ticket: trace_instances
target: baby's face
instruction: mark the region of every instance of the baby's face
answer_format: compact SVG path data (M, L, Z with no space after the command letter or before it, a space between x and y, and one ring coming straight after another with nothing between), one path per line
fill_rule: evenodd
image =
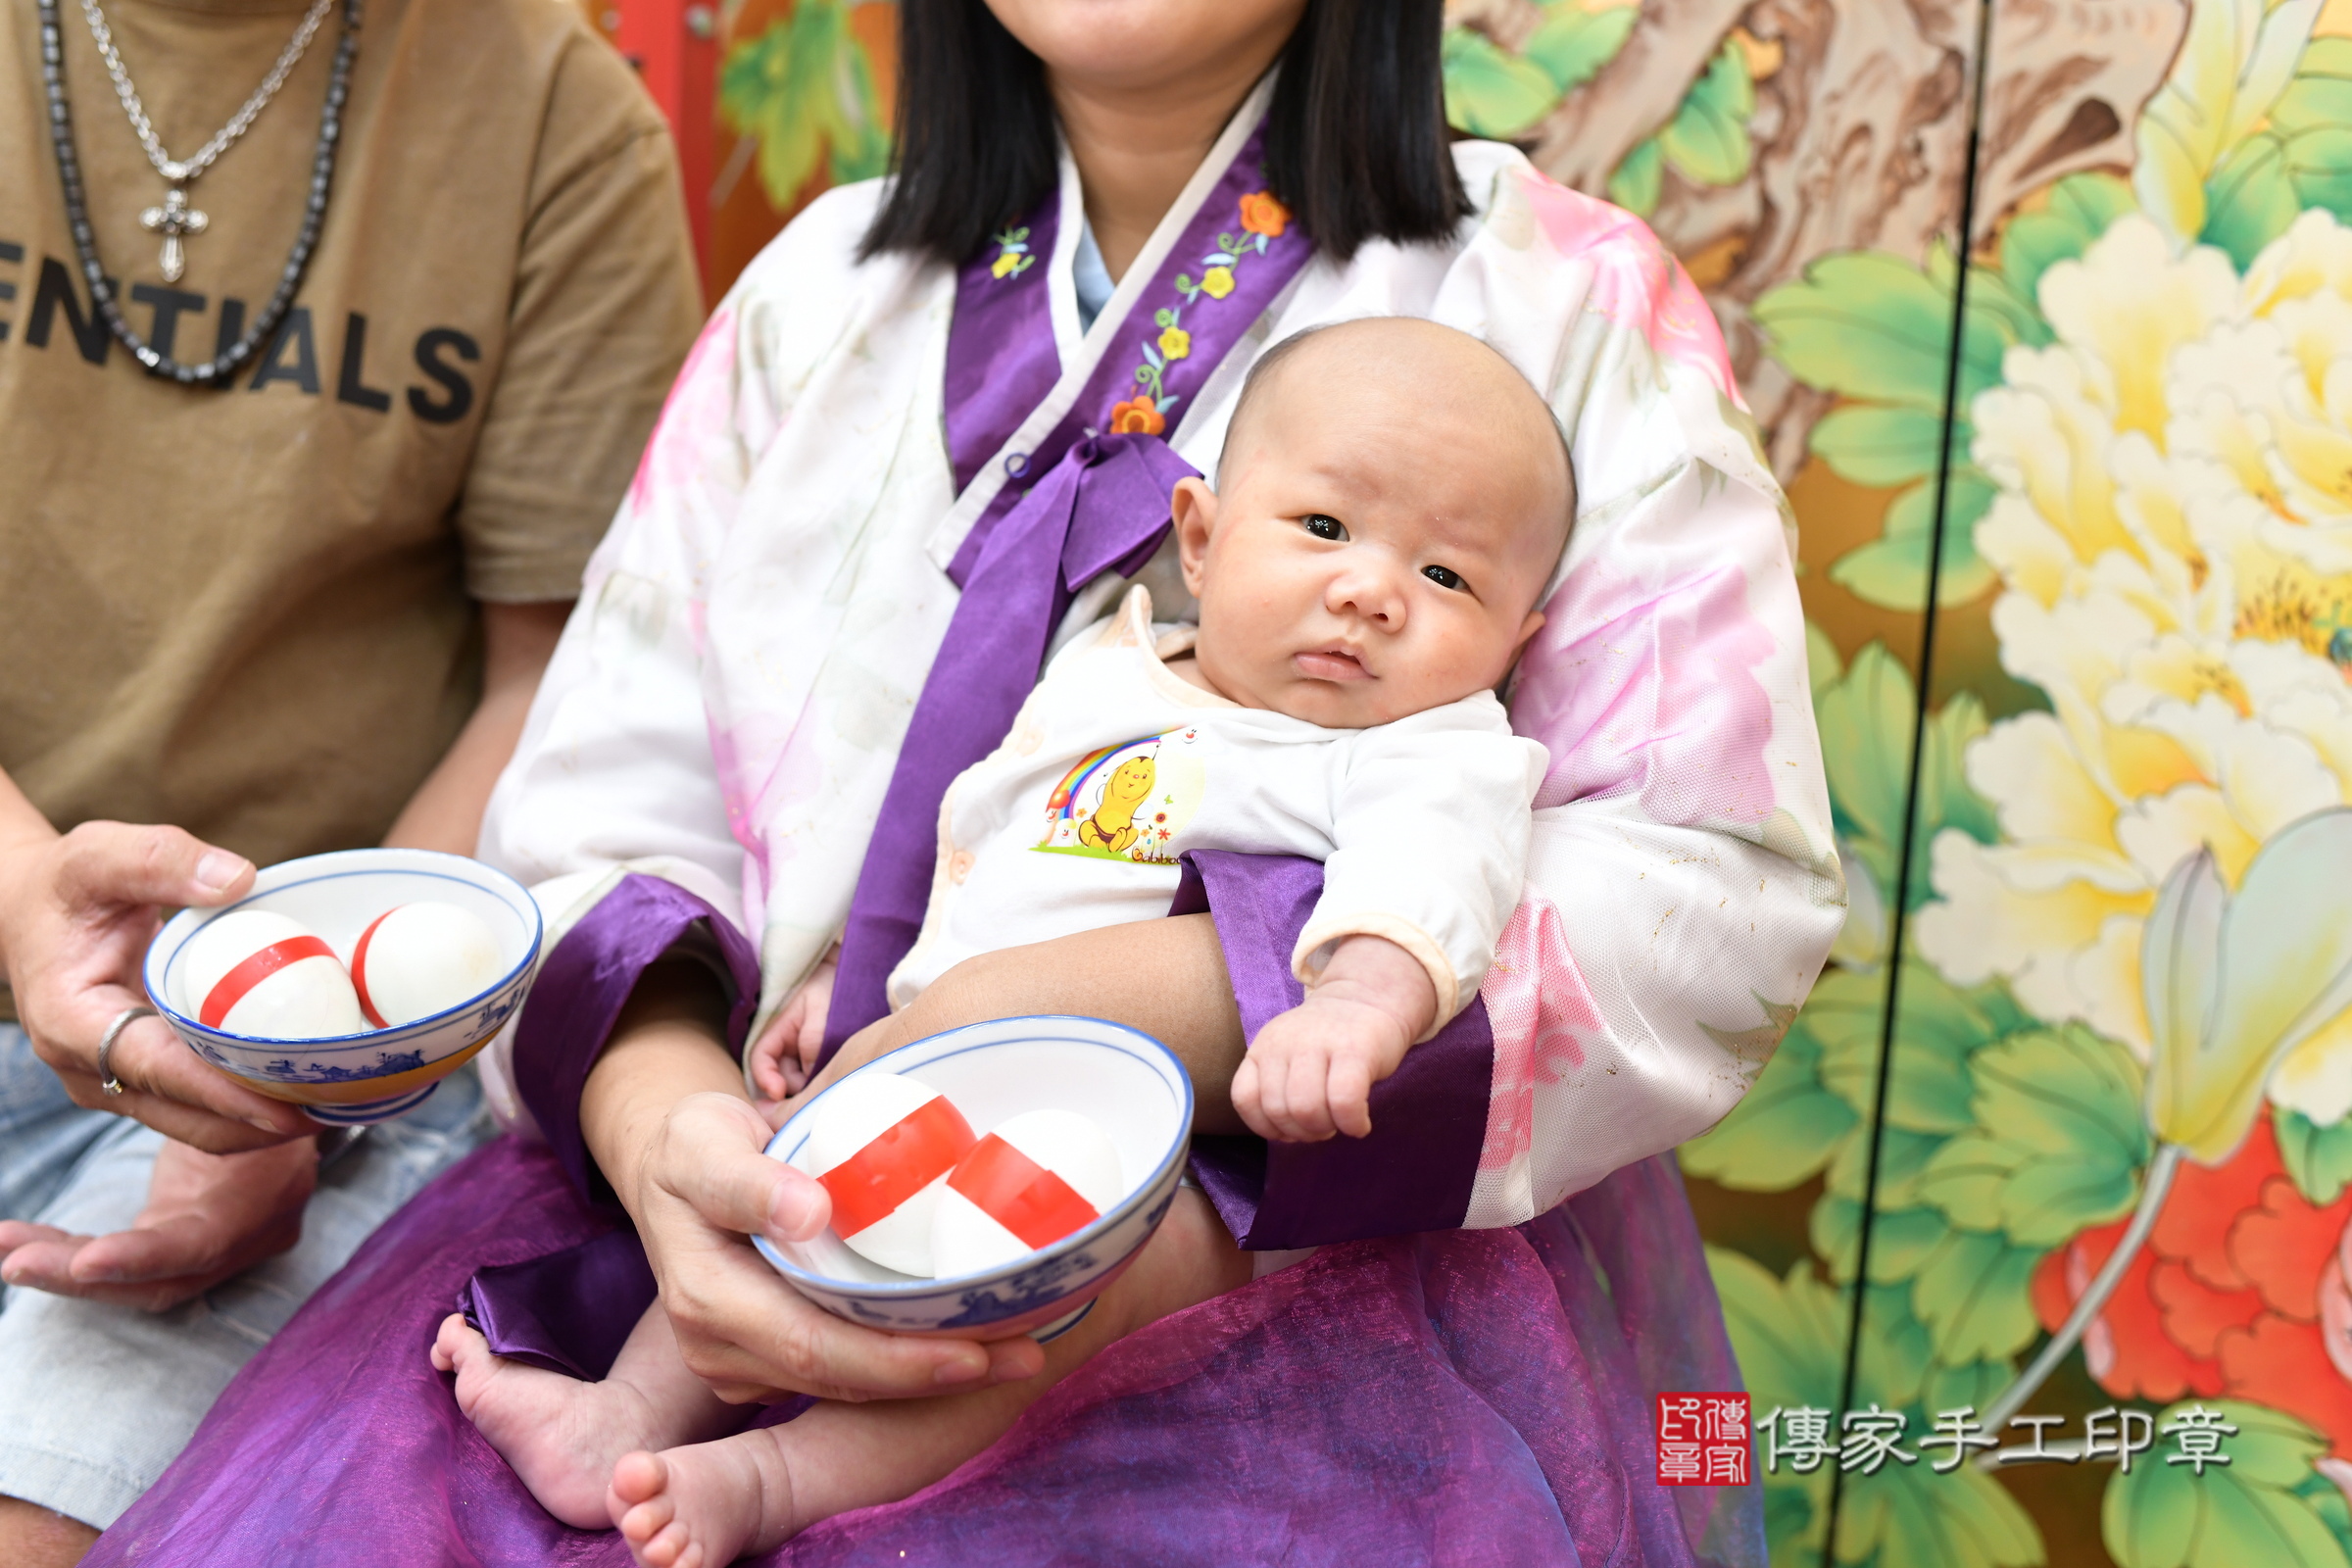
M1317 341L1278 368L1229 448L1218 494L1197 479L1179 486L1174 508L1188 585L1201 603L1198 665L1212 687L1236 701L1333 728L1361 728L1391 721L1495 687L1542 619L1536 605L1563 547L1570 498L1565 460L1547 414L1522 382L1515 410L1507 387L1441 373L1461 368L1460 352L1440 343L1442 365L1395 364L1390 356L1327 351ZM1484 368L1513 374L1497 361Z

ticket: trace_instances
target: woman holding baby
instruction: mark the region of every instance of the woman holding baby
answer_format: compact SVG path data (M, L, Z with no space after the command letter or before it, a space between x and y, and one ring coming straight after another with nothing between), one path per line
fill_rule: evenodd
M148 1562L334 1547L335 1561L544 1560L574 1526L614 1525L609 1559L690 1565L778 1549L795 1564L905 1552L940 1560L1761 1561L1755 1494L1654 1486L1649 1396L1736 1387L1687 1206L1660 1152L1713 1123L1750 1083L1841 918L1783 504L1751 441L1705 304L1639 223L1541 179L1513 150L1444 139L1437 0L907 0L898 177L823 197L749 269L703 334L583 593L486 825L481 853L531 881L576 872L584 883L514 1043L513 1079L547 1152L507 1141L453 1173L384 1231L231 1391L188 1456L100 1547ZM1199 1089L1194 1190L1088 1323L1050 1346L896 1338L830 1317L790 1291L744 1242L822 1226L819 1189L763 1157L761 1099L958 1022L1050 1010L1116 1018L1170 1044ZM990 865L982 787L1028 734L1125 723L1145 734L1169 712L1350 749L1340 762L1229 745L1233 774L1297 833L1236 834L1101 895L1129 912L1034 930Z

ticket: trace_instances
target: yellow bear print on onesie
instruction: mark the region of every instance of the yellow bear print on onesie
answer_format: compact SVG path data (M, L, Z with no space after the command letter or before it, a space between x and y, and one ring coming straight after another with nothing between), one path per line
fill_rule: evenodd
M1156 780L1155 760L1150 755L1141 755L1122 761L1106 784L1097 811L1078 825L1079 843L1114 854L1123 854L1136 839L1138 831L1133 821L1137 810L1152 794Z

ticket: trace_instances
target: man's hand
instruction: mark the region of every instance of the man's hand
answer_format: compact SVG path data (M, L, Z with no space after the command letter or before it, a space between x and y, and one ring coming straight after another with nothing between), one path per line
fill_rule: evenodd
M1233 1105L1251 1130L1272 1141L1312 1142L1330 1139L1336 1131L1362 1138L1371 1131L1368 1102L1371 1086L1396 1072L1409 1047L1435 1020L1437 990L1424 965L1401 948L1382 938L1359 934L1343 940L1301 1004L1276 1016L1261 1029L1233 1079Z
M125 1092L118 1098L102 1094L96 1056L103 1032L124 1009L146 1004L139 969L164 906L212 906L235 901L249 889L255 870L246 860L174 828L91 821L60 837L42 828L0 836L0 953L23 1024L41 1059L56 1072L76 1104L124 1114L200 1149L223 1153L254 1150L318 1131L296 1107L260 1096L200 1060L158 1018L136 1020L119 1038L109 1063ZM23 804L10 786L11 804Z
M304 1139L243 1154L216 1155L171 1141L159 1152L151 1179L149 1200L129 1230L94 1238L20 1221L0 1222L0 1283L153 1311L165 1311L298 1243L304 1206L315 1188L318 1160L315 1142Z

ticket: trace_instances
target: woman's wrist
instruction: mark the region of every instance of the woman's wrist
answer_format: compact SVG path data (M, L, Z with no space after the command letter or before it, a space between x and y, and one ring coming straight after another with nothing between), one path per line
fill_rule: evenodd
M610 1040L586 1079L580 1102L581 1132L590 1154L624 1208L638 1218L645 1162L672 1106L692 1094L714 1091L749 1101L740 1072L723 1042L727 1002L708 969L695 962L666 962L648 969L615 1021Z

